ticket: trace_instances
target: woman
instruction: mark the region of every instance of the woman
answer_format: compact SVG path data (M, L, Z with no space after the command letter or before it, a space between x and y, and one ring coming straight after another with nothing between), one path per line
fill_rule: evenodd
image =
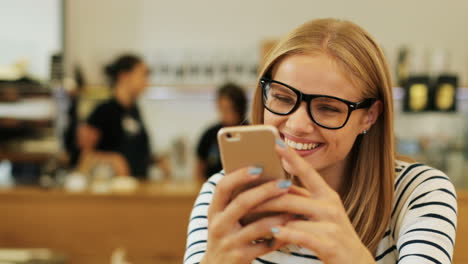
M85 125L79 127L79 143L81 150L80 166L81 170L86 171L95 164L102 162L108 162L112 164L117 174L125 176L130 175L143 179L147 177L147 172L151 156L148 136L136 103L138 96L144 91L147 86L149 70L147 65L139 57L132 55L122 55L104 69L113 90L113 97L96 108L89 117Z
M260 73L261 78L255 94L253 105L252 120L254 124L264 123L276 126L281 135L276 148L282 159L284 169L299 183L293 186L289 180L268 183L244 192L231 201L229 193L236 187L256 179L261 173L261 168L243 168L229 175L216 174L204 185L193 209L189 229L185 263L325 263L329 264L360 263L451 263L456 225L456 200L453 186L442 172L421 164L403 162L394 155L392 90L389 71L381 50L371 36L358 26L350 22L331 19L320 19L304 24L287 35L268 55ZM265 218L242 227L238 220L244 215L253 211L258 212L267 211L282 212L283 214Z
M195 170L195 178L200 180L203 182L215 173L220 171L222 168L217 139L217 133L222 127L229 126L235 126L244 123L247 109L247 99L244 90L238 85L231 83L227 83L220 87L217 92L217 106L220 122L210 127L202 134L196 150L198 159Z

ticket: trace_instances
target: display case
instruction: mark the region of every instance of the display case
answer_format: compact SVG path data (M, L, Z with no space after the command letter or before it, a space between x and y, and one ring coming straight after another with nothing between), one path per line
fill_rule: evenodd
M41 172L41 166L57 154L59 148L58 141L56 137L56 101L53 95L47 87L34 82L4 82L0 82L0 160L8 160L12 165L12 173L17 182L30 183L35 183Z
M425 163L443 171L450 177L457 188L460 189L468 187L468 92L468 88L462 87L458 89L456 109L453 111L438 111L434 110L419 112L408 112L404 111L403 101L404 95L403 89L397 88L394 89L395 105L395 131L397 142L397 151L402 154L412 157L417 161Z

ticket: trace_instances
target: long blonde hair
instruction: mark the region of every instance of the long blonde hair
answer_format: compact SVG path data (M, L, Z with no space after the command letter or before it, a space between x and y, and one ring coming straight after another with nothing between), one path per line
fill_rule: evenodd
M342 200L352 223L356 231L364 244L374 255L390 221L394 192L394 164L395 160L393 128L393 105L390 75L386 61L381 50L372 37L363 29L352 22L333 19L318 19L303 24L284 37L267 55L260 71L259 78L268 75L273 67L284 57L295 54L325 54L337 63L339 68L347 75L356 87L361 87L364 98L378 98L382 103L383 107L382 112L373 126L366 135L358 137L351 151L353 166L350 177L346 181L346 192L342 194ZM253 100L251 118L253 124L263 124L263 111L261 87L257 85Z

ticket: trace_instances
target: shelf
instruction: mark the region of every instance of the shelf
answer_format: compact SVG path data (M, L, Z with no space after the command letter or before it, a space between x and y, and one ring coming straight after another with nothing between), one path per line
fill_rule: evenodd
M15 102L19 100L27 98L44 97L50 97L51 93L49 89L45 87L38 84L24 83L13 83L5 82L0 81L0 102Z
M11 162L15 162L36 163L44 163L46 162L55 156L56 155L52 153L40 152L35 153L21 152L0 152L0 160L8 160Z
M0 117L0 128L5 129L32 128L36 129L37 128L49 128L53 127L54 123L55 122L51 119L50 119L29 120L10 118L4 118Z
M142 99L151 100L215 100L216 96L216 89L220 86L213 84L206 84L204 85L200 84L160 85L155 84L148 87L144 94L142 95ZM404 89L400 87L393 87L393 94L394 100L402 100L404 96ZM468 100L468 87L461 87L458 89L457 98L459 100ZM251 100L255 89L255 84L250 84L248 85L240 85L244 88Z
M36 121L51 120L55 119L56 114L56 104L52 98L39 98L31 98L23 99L13 102L0 103L0 119L16 120L36 122Z

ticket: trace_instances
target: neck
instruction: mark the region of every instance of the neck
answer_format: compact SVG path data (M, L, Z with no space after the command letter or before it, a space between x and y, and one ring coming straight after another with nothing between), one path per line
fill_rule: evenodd
M133 104L135 99L132 94L128 91L127 87L118 84L115 88L114 95L116 99L122 106L127 107L131 107Z

